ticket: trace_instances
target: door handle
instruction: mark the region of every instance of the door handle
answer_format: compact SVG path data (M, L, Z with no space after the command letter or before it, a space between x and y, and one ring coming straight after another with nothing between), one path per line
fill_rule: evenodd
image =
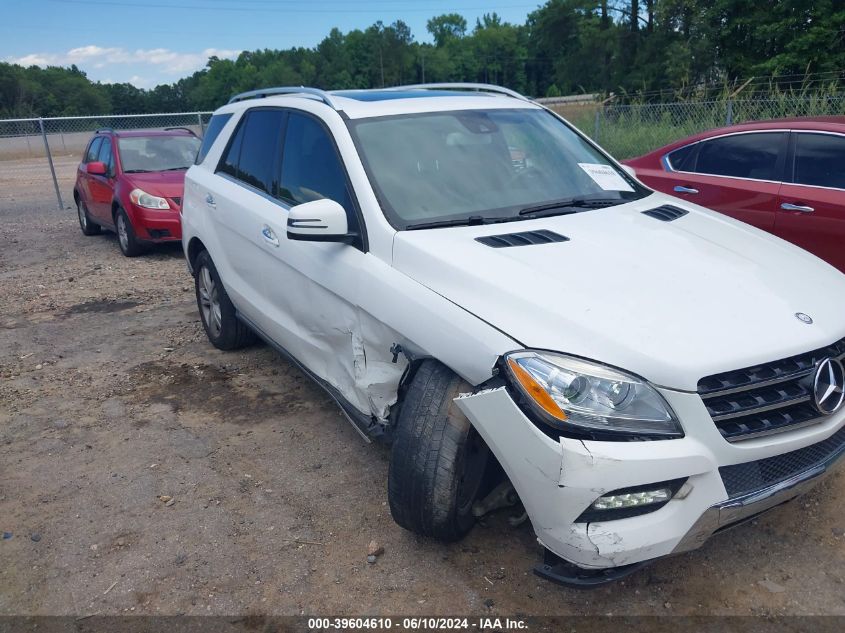
M216 208L216 203L214 198L210 193L206 195L205 201L208 206Z
M264 240L269 243L275 247L279 247L280 243L278 239L272 229L268 226L264 225L261 230L261 234Z
M672 189L677 193L698 194L699 192L697 189L679 185L677 185Z
M814 208L809 206L797 204L787 203L781 203L781 209L787 211L796 211L804 213L810 213L814 212Z

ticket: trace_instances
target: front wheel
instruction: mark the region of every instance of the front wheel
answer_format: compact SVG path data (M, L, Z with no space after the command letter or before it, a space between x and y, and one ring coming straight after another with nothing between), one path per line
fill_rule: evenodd
M217 348L223 350L235 350L252 344L255 340L255 334L237 318L235 309L224 288L211 258L207 251L203 251L196 259L195 268L195 287L197 302L203 326L209 340Z
M139 241L136 236L134 229L128 216L123 208L118 208L115 217L115 225L121 252L128 257L136 257L144 253L146 249Z
M489 449L479 434L452 400L462 392L470 391L470 387L448 368L435 360L424 360L413 378L402 403L395 432L388 477L388 496L392 516L399 525L414 532L446 541L457 541L469 532L475 521L472 511L473 504L479 498L491 458Z

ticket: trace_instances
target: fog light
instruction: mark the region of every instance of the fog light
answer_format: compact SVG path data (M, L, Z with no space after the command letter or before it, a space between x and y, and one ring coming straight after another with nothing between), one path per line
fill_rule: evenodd
M653 483L628 488L613 490L595 500L574 522L578 523L600 521L609 521L638 516L657 511L671 501L686 482L687 477L673 480Z
M596 510L607 510L625 508L633 508L658 503L666 502L672 498L672 490L668 487L658 488L658 489L620 494L614 494L603 496L598 499L592 504L592 508Z

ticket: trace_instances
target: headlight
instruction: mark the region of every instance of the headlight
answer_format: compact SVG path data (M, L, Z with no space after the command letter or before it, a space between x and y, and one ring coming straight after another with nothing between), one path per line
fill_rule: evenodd
M683 433L673 412L660 394L646 382L632 375L595 363L551 352L521 351L505 355L505 365L511 379L542 421L560 431L584 435L594 433L651 436L663 438L682 437Z
M129 197L133 204L145 208L163 210L170 209L170 205L165 198L152 195L140 189L135 189L130 192Z

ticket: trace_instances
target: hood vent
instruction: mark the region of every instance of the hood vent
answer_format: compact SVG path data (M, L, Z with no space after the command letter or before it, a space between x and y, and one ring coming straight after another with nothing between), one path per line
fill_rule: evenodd
M670 222L679 218L689 213L687 210L668 205L665 205L642 212L643 214L665 222Z
M475 238L478 242L494 248L500 248L544 244L569 241L569 238L548 230L538 230L525 232L488 236Z

